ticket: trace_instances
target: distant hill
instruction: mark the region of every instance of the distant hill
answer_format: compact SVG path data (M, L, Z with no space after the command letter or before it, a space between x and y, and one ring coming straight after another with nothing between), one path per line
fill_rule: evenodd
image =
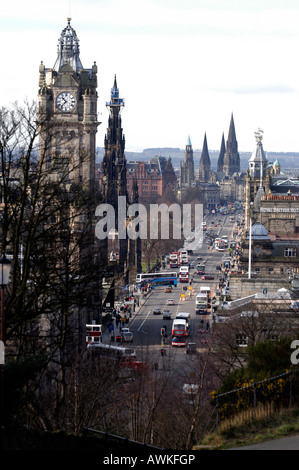
M125 151L127 161L145 161L155 156L171 157L172 163L174 168L177 169L180 167L180 163L184 158L184 149L166 147L164 148L149 148L145 149L141 152L135 152ZM267 152L268 162L274 161L278 159L282 168L299 168L299 153L295 152ZM250 159L252 152L240 152L241 167L241 171L245 172L248 167L248 160ZM209 153L212 170L217 169L217 162L219 154L219 150L210 150ZM201 149L194 149L193 153L194 157L195 167L197 170L201 153ZM104 148L98 146L97 151L97 162L101 161L104 155Z

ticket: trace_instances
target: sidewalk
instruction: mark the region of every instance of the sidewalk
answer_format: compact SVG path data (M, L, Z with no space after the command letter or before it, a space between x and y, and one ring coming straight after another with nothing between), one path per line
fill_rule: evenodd
M152 294L152 292L151 292L147 294L145 298L140 298L139 305L139 306L134 308L136 309L132 313L130 318L129 316L129 321L123 325L121 321L117 327L116 324L116 320L117 319L113 318L113 324L114 330L110 331L108 326L104 327L102 333L103 342L106 343L115 343L116 341L112 341L111 339L114 335L114 339L121 332L120 328L125 327L129 328L131 323L135 320L134 319L138 314L140 310L145 304L148 299Z
M286 437L269 441L259 443L250 445L243 446L231 448L227 450L299 450L299 435L293 435L295 436Z

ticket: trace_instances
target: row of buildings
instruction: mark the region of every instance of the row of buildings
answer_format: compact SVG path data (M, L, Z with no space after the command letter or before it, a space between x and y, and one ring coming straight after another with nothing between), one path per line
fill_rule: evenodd
M147 201L158 197L162 197L168 188L175 192L177 185L177 177L170 157L168 158L161 156L154 156L148 161L126 161L126 178L127 190L129 194L132 194L134 186L134 182L136 182L138 187L138 193L141 201ZM96 178L101 189L103 188L103 164L101 163L96 170Z
M126 174L127 190L130 195L133 190L134 180L137 184L140 201L148 201L156 197L162 197L166 190L170 189L179 194L190 187L196 187L200 189L203 201L208 209L215 209L225 202L238 201L244 201L244 192L245 176L240 169L240 162L233 115L232 114L226 146L223 133L216 171L212 171L206 133L197 170L194 160L194 154L190 136L185 147L184 156L179 168L174 168L171 157L154 156L147 161L126 161ZM104 159L96 168L96 175L100 188L103 188L103 179L104 175L103 168Z
M194 153L190 137L188 137L184 152L184 157L179 168L174 168L171 157L154 156L147 161L126 161L126 182L128 194L132 193L135 180L138 187L139 200L143 202L149 201L156 197L162 197L168 188L178 194L195 186L200 190L203 202L209 210L219 208L223 203L237 201L244 202L245 174L240 171L240 159L233 115L232 114L226 144L223 133L217 165L217 169L213 170L211 164L206 134L205 133L200 159L197 168L194 159ZM96 166L96 178L101 189L103 188L104 170L104 157L102 162Z

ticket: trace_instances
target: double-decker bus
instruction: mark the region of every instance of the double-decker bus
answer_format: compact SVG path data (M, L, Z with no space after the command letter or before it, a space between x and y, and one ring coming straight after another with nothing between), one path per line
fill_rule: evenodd
M180 264L183 265L188 265L189 261L188 260L188 251L186 250L181 250L180 253Z
M187 266L182 266L180 267L179 276L179 282L189 282L189 267Z
M90 344L93 343L100 343L102 340L102 326L101 324L97 324L91 323L93 324L86 324L86 343Z
M177 284L178 273L176 272L158 272L156 273L140 273L136 275L136 284L139 285L143 283L149 283L152 285L172 285L176 286Z
M177 268L179 265L179 254L178 252L174 252L170 254L169 257L170 268Z
M207 295L209 300L210 298L211 288L209 286L203 285L204 286L200 286L199 292L202 293L208 294Z
M177 318L173 321L172 328L172 346L186 346L186 341L188 334L188 324L186 319L178 318Z
M196 268L196 270L197 274L202 275L206 274L205 273L205 264L198 264Z
M204 292L200 292L202 293L197 294L195 301L195 313L198 314L207 314L208 312L208 307L209 301L208 294Z
M113 346L108 344L98 343L90 343L87 347L93 356L110 359L116 363L116 365L125 366L132 364L136 359L136 352L134 348L117 346Z

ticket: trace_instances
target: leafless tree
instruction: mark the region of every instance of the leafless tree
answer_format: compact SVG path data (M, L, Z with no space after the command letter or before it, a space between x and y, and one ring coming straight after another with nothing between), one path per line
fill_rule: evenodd
M70 175L89 155L81 155L81 162L75 163L73 157L62 162L59 158L52 162L52 166L46 167L47 141L43 147L43 152L39 148L39 129L46 124L39 122L35 103L25 102L22 106L15 102L10 109L4 108L0 109L1 203L1 251L12 259L11 281L5 297L5 336L7 358L11 355L19 358L29 355L44 355L48 361L48 367L42 371L48 373L49 389L55 388L56 398L56 409L65 405L66 385L68 378L68 366L74 352L81 349L85 338L84 324L94 315L94 303L103 264L99 260L100 256L94 243L93 218L95 204L100 201L97 193L72 182Z

